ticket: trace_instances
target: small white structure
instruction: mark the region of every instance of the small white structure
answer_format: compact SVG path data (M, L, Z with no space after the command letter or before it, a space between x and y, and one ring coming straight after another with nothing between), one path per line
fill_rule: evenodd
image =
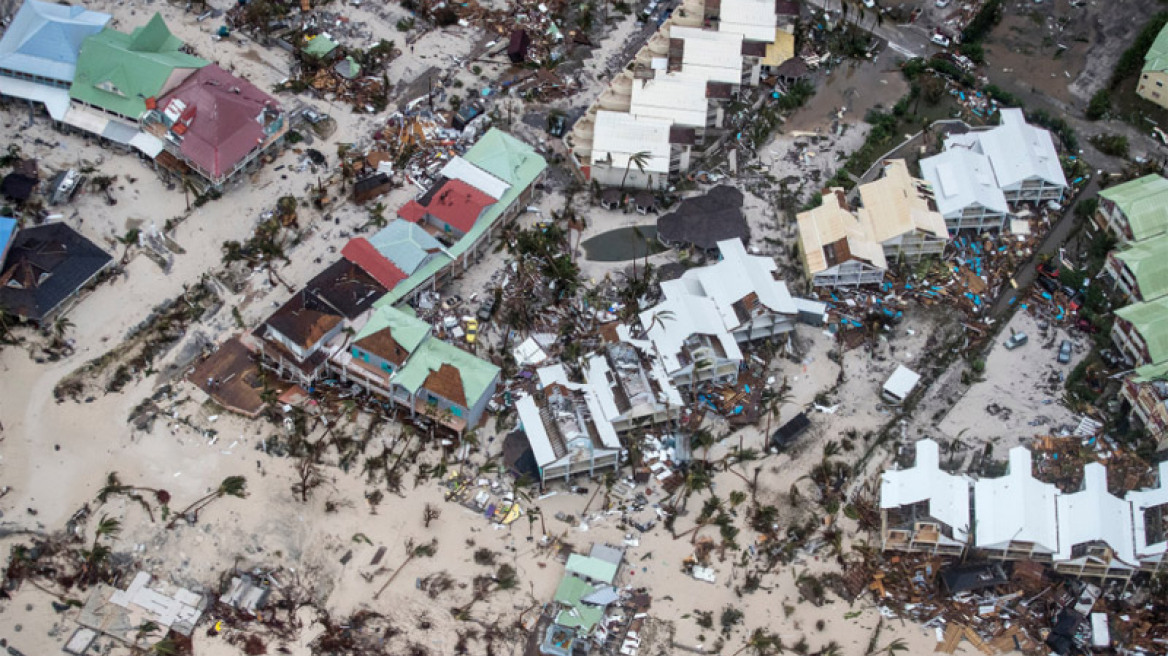
M882 540L884 549L924 552L959 556L964 551L971 523L969 479L942 471L939 466L939 447L932 439L924 439L916 443L916 459L913 468L896 471L886 471L882 474L880 502L882 514Z
M1158 571L1165 567L1168 554L1168 508L1168 461L1162 461L1158 467L1159 480L1157 487L1135 490L1127 493L1124 499L1131 504L1134 521L1134 530L1136 555L1145 571Z
M1102 612L1091 613L1092 643L1093 648L1104 649L1110 646L1111 642L1108 620L1107 614Z
M115 638L128 644L145 649L160 641L170 629L189 637L209 603L207 598L188 589L161 582L149 587L152 576L139 570L126 590L119 590L102 583L93 588L77 620L79 624ZM139 630L148 621L157 626L157 630L146 634Z
M903 403L916 387L920 379L920 375L902 365L898 365L896 369L884 385L882 395L885 400L891 403L898 404Z
M977 548L999 558L1011 560L1022 559L1049 561L1058 549L1058 524L1055 501L1058 491L1056 486L1036 480L1032 473L1032 453L1024 447L1018 446L1009 451L1009 462L1007 475L997 478L977 480L974 487L974 502L976 510L975 531Z

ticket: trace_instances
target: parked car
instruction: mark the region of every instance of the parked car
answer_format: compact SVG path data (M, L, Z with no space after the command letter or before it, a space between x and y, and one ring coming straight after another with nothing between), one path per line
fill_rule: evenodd
M935 6L939 8L943 8L947 7L950 3L950 0L936 0L935 5Z
M461 297L457 295L452 295L443 300L442 304L442 308L446 310L450 310L458 306L462 301Z
M1036 270L1040 275L1052 278L1057 278L1059 275L1059 270L1057 267L1045 262L1041 262L1036 266Z
M931 38L931 41L935 44L947 48L951 45L951 40L943 34L938 33L934 33Z
M1004 345L1007 350L1013 350L1027 343L1029 337L1023 332L1014 332L1004 343Z
M646 18L652 15L657 8L658 4L658 0L650 0L650 1L643 11L642 13Z
M1076 321L1076 327L1083 332L1090 334L1094 334L1098 332L1098 328L1090 321L1084 318L1081 318Z
M1059 288L1058 283L1053 279L1043 276L1039 276L1036 280L1039 286L1049 293L1054 294Z
M495 307L495 298L493 295L489 295L479 308L476 315L479 320L484 322L490 319L493 314Z
M1057 359L1060 364L1067 364L1071 361L1072 353L1072 343L1070 340L1064 339L1060 345Z
M476 341L478 332L478 322L474 319L467 319L465 328L466 332L465 336L467 343L473 344Z

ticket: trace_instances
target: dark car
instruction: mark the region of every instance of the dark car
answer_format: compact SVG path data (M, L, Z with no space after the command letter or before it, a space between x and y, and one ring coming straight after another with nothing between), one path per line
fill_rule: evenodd
M1085 333L1094 334L1098 332L1098 329L1091 321L1081 318L1076 321L1076 327Z
M1059 277L1059 269L1056 267L1048 263L1039 263L1036 267L1037 272L1041 275L1046 277L1055 278Z
M495 307L495 300L494 296L488 296L477 311L477 318L481 321L487 321L493 314Z
M1067 364L1071 361L1072 353L1072 341L1064 339L1060 345L1057 359L1060 364Z
M1054 280L1045 276L1041 276L1036 279L1039 286L1049 293L1054 294L1059 288L1059 284Z

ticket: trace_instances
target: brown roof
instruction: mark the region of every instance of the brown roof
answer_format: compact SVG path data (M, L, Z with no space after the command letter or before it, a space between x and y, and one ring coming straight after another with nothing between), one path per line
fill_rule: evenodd
M331 330L341 323L342 317L337 314L312 307L311 300L306 300L307 292L301 291L266 320L265 324L278 332L301 348L307 348L315 344Z
M457 368L448 363L443 363L440 368L430 373L423 384L424 388L446 399L464 407L467 406L461 375Z
M409 352L395 341L389 328L385 328L355 342L355 345L372 354L380 357L399 367L403 365L409 356Z
M229 410L251 417L257 416L263 408L264 403L262 399L263 385L260 379L258 367L252 359L250 351L244 346L238 337L233 337L222 345L213 353L197 365L188 379L214 399L218 403Z
M745 56L762 57L766 57L766 50L768 43L763 42L742 41L741 54Z

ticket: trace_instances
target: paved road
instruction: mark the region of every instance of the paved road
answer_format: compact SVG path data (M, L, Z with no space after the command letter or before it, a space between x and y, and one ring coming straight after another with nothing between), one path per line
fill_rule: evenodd
M1000 317L1009 309L1012 302L1034 282L1037 274L1036 268L1040 255L1056 253L1078 226L1080 220L1074 211L1078 204L1096 196L1099 190L1098 177L1094 175L1072 205L1067 208L1062 217L1049 232L1033 256L1016 271L1014 279L1019 288L1015 289L1007 285L990 310L991 317Z
M882 24L877 24L875 10L867 10L861 15L854 4L849 7L846 20L850 23L858 26L879 38L888 42L890 48L905 58L924 57L937 47L932 45L929 33L922 27L915 25L896 25L887 20ZM819 8L839 11L843 0L809 0L809 3Z

